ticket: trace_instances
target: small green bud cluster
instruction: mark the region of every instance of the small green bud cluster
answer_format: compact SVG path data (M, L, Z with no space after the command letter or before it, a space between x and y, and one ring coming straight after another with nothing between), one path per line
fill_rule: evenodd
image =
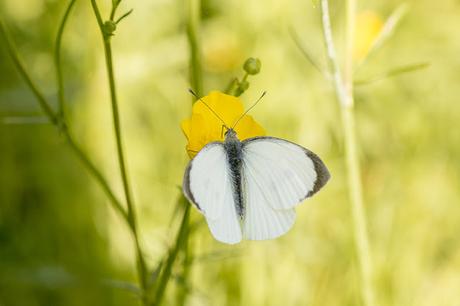
M103 31L105 35L110 36L114 35L113 33L115 32L117 25L114 21L109 20L105 22L104 21L103 27Z
M237 79L236 78L235 82L237 86L235 90L234 95L238 97L239 96L243 94L249 87L250 83L247 80L248 76L251 75L255 75L259 73L261 69L261 62L259 59L250 57L246 60L243 66L244 72L245 70L245 75L241 81Z

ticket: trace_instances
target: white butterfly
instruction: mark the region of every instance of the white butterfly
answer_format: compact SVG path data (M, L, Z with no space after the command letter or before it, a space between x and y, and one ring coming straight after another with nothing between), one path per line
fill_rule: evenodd
M295 219L295 211L294 207L320 190L330 178L329 172L324 164L318 156L309 150L291 142L282 139L271 137L253 137L240 142L234 129L227 128L224 142L212 142L203 147L189 163L184 174L183 191L188 200L196 205L200 212L204 215L213 236L219 241L230 244L239 243L242 239L257 240L273 239L284 234L293 226Z

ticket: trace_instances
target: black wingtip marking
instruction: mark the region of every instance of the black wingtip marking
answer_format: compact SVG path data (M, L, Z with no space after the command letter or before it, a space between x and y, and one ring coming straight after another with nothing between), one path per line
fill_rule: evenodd
M182 187L185 197L192 203L200 210L202 210L196 202L193 193L191 192L190 185L190 173L192 166L192 164L193 160L191 160L188 165L185 171L183 181L183 185Z
M307 194L307 197L310 197L319 191L329 180L331 176L330 173L325 165L319 157L314 153L310 151L305 152L309 158L313 161L314 166L317 177L314 183L313 189Z

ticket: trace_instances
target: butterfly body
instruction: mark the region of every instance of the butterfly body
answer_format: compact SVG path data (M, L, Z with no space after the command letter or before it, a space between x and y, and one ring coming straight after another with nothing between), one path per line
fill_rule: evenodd
M255 137L240 141L234 129L227 129L224 142L212 142L207 144L189 163L184 175L183 189L186 196L199 210L203 214L214 237L221 242L232 244L240 242L242 239L257 240L273 239L284 234L293 226L295 219L295 206L321 189L330 178L327 168L318 156L309 150L289 141L273 137Z
M235 131L232 129L228 129L225 135L225 140L223 144L225 149L227 159L229 166L231 180L232 184L232 188L234 196L237 213L240 218L243 218L244 212L244 201L242 189L242 143L238 138Z

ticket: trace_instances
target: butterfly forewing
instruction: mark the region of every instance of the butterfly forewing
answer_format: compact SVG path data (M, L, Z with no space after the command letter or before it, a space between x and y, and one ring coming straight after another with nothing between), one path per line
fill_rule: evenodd
M311 196L325 184L329 178L329 172L319 158L312 152L300 146L281 139L270 137L258 137L243 141L243 167L242 172L245 194L245 215L243 223L243 231L245 238L256 240L270 239L280 236L289 230L294 223L295 215L294 207L307 197Z
M303 200L316 192L326 183L329 178L329 172L320 159L312 152L300 146L282 139L270 137L259 137L249 139L243 142L243 155L244 173L250 173L257 178L257 183L264 193L268 204L275 209L286 209L293 208Z
M224 147L222 143L216 142L207 145L202 149L190 163L185 173L183 190L190 201L196 204L205 217L212 234L219 241L231 244L240 242L242 238L241 229L237 215L231 181L231 176Z

